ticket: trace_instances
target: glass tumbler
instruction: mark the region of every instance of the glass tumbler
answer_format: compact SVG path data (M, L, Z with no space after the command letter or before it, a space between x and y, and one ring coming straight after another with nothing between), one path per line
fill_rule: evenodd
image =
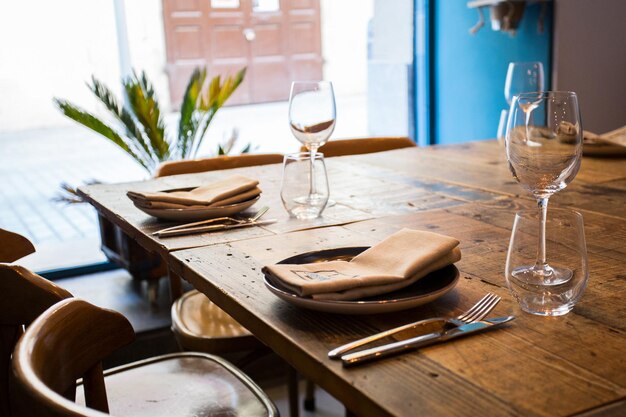
M300 153L288 154L284 156L282 185L281 188L281 197L283 205L292 217L299 219L314 219L320 216L328 201L329 195L329 188L327 174L323 154L318 152L314 156L312 160L310 151ZM310 198L312 187L315 187L316 198ZM313 164L315 169L311 169Z
M547 217L545 234L546 240L545 250L551 264L565 271L571 272L571 278L563 283L541 282L528 279L524 271L536 262L538 250L538 237L541 232L539 218L540 214L535 210L524 210L516 213L506 261L505 276L508 287L524 311L533 314L547 316L560 316L568 313L580 299L586 287L588 278L588 263L582 215L576 211L565 209L551 209Z

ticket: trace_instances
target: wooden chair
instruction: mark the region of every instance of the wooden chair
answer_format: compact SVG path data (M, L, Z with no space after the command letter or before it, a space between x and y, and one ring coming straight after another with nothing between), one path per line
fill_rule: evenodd
M55 304L31 324L17 345L13 360L13 368L16 379L16 405L21 415L46 417L69 416L104 416L109 413L122 416L144 415L181 416L209 415L276 416L278 412L265 394L244 374L222 359L206 354L191 353L167 355L126 365L102 372L102 359L134 339L134 332L129 322L119 313L94 306L82 300L71 298ZM84 394L84 407L80 395L76 396L76 382L80 377Z
M27 326L48 308L61 300L72 296L69 292L20 266L14 265L0 264L0 416L11 416L10 371L11 356L18 338L22 335L24 326Z
M173 175L194 173L218 170L238 168L252 166L280 163L283 161L283 155L279 154L243 154L235 156L219 156L215 157L191 160L170 161L162 163L157 169L154 177L160 177Z
M373 138L347 139L332 140L320 147L319 151L323 153L325 157L331 157L351 155L372 153L417 146L409 137L373 137ZM303 146L300 152L306 152L307 148Z
M0 228L0 262L7 263L15 262L17 260L30 254L35 252L35 249L32 243L26 238L16 233L5 230Z

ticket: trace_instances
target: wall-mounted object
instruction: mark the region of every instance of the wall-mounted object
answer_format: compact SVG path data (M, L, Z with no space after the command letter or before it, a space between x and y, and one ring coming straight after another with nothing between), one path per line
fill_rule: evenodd
M523 17L525 8L529 3L541 3L542 9L538 19L538 32L543 34L544 21L546 10L546 4L548 0L473 0L468 2L467 6L470 8L476 8L479 14L479 21L469 30L472 35L479 31L485 24L484 9L489 7L490 18L492 30L506 32L514 36Z

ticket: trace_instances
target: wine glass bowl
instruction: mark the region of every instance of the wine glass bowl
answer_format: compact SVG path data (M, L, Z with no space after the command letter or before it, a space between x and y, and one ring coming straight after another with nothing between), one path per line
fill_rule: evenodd
M544 90L544 74L542 62L536 61L534 62L510 62L508 68L505 83L505 98L508 104L511 105L513 97L522 93L536 91L540 92Z
M514 96L510 108L505 141L507 158L510 171L519 184L536 198L539 205L537 258L535 264L518 268L515 273L519 279L528 283L535 283L545 285L559 285L571 279L572 274L570 270L550 266L547 259L545 236L545 226L548 202L550 196L566 187L575 177L580 167L582 148L582 132L577 97L574 92L532 92Z
M291 131L296 138L311 151L315 152L320 147L327 142L335 128L336 120L336 108L332 83L327 81L294 81L291 87L289 109L289 122Z

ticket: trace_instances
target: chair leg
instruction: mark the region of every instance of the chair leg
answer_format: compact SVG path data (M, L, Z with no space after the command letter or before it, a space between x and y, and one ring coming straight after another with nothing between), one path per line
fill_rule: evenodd
M353 413L347 408L345 408L345 417L358 417Z
M299 417L299 398L298 379L298 375L295 369L288 365L287 375L288 379L287 383L288 387L288 396L290 417Z
M315 384L311 380L307 379L306 382L306 389L304 401L304 409L311 412L315 411L316 407L315 400Z

